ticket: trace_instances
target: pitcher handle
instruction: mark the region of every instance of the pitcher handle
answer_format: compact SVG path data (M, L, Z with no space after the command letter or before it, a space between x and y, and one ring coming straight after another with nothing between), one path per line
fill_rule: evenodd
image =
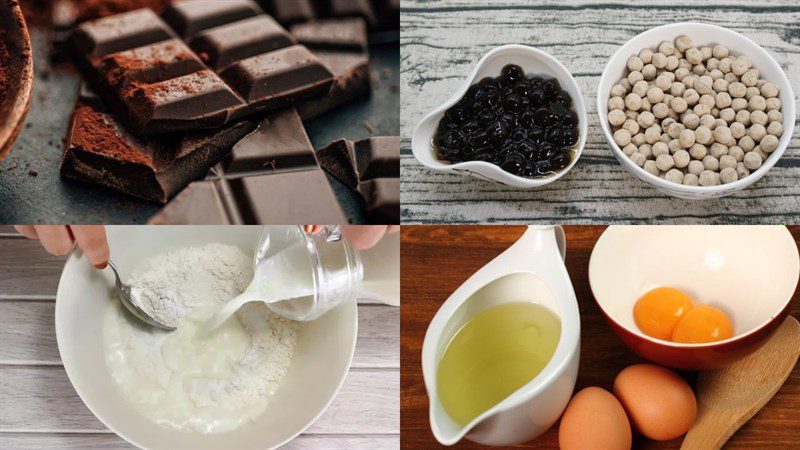
M553 230L555 241L557 249L560 254L563 261L566 261L566 239L563 227L559 225L529 225L526 232L520 240L524 240L527 237L531 237L537 234Z

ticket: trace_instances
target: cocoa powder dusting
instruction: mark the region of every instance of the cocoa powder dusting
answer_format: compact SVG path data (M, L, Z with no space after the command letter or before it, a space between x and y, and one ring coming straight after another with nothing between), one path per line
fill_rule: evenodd
M109 122L104 115L91 106L78 104L74 112L77 123L77 130L73 130L71 145L78 147L87 152L94 153L114 158L147 165L153 164L150 157L142 152L133 145L122 135L114 124Z

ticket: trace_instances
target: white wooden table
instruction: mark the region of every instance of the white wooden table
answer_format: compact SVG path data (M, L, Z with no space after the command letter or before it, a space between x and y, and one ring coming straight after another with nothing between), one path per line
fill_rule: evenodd
M676 1L532 0L402 0L401 70L402 200L402 223L526 223L537 222L582 223L797 223L800 219L800 127L796 126L789 148L777 165L762 179L748 189L725 199L699 202L684 201L664 196L627 173L613 156L600 130L595 104L600 75L611 55L634 35L653 27L671 22L700 21L727 27L756 41L778 60L790 79L796 99L800 89L800 4L795 0L680 0ZM481 56L496 46L512 43L533 45L555 56L572 72L583 93L588 110L589 132L585 150L575 167L560 180L537 190L523 191L463 176L437 173L419 164L410 153L410 137L418 120L453 94Z
M132 448L129 444L104 427L85 406L70 384L60 360L54 329L54 299L64 259L47 255L37 243L16 235L11 227L1 226L0 231L0 449L97 448ZM396 449L400 446L399 429L399 308L373 304L359 304L359 335L352 367L342 389L324 414L303 434L285 447L294 449L331 448L373 449Z

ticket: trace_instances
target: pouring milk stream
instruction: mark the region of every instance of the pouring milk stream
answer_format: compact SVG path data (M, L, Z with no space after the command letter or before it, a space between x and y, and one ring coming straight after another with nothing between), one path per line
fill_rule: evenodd
M227 320L246 303L257 301L265 302L273 311L290 319L304 321L313 320L345 301L361 299L370 299L397 306L400 300L399 269L399 236L395 234L384 237L379 244L368 250L358 251L341 237L339 226L327 226L322 233L310 235L300 226L276 227L263 228L256 251L254 279L243 293L226 304L203 325L203 333L210 333Z

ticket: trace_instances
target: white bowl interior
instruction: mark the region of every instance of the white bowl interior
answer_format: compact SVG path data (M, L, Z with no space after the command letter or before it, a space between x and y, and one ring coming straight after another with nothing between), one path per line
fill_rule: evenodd
M800 273L800 259L797 247L786 227L777 226L612 226L606 230L596 244L591 257L589 272L591 288L599 305L615 322L642 338L663 343L640 332L633 319L633 307L641 295L657 287L673 287L683 290L698 304L709 304L724 311L731 320L734 328L734 339L754 331L770 321L791 301ZM703 344L669 344L678 346Z
M748 186L763 176L779 159L790 142L795 121L795 100L788 78L778 63L758 44L746 37L731 30L713 25L700 23L676 23L653 28L634 37L625 44L611 57L600 79L597 108L602 129L615 154L625 168L643 181L679 193L701 195L711 193L726 195ZM688 35L696 47L720 44L729 48L732 56L745 55L751 59L754 67L761 72L761 77L779 87L782 107L784 133L779 142L779 146L763 164L760 168L747 177L730 184L709 187L680 185L663 180L645 171L630 160L613 140L611 129L607 117L607 102L610 96L610 90L624 75L628 58L639 53L644 48L656 49L662 41L672 41L680 35Z
M586 140L588 127L586 110L580 89L568 69L550 55L540 50L531 47L519 45L508 45L494 49L481 59L463 85L453 96L423 119L416 128L412 141L412 149L416 158L423 164L432 169L467 173L491 180L518 187L536 187L552 182L564 175L574 166L583 150ZM575 153L571 164L554 175L537 179L529 179L513 175L504 171L494 164L482 161L474 161L452 164L442 162L437 159L432 144L432 140L441 119L446 111L455 104L465 95L468 88L485 77L496 77L500 75L502 68L510 63L520 65L529 76L534 74L558 79L562 89L568 92L573 102L573 107L579 118L580 138L576 146Z
M343 304L313 322L301 323L294 355L286 378L264 413L255 420L231 432L219 434L198 434L160 427L138 413L121 394L108 372L104 359L103 324L106 313L117 302L112 292L113 281L110 271L96 272L82 255L76 254L67 261L58 289L56 308L56 326L59 349L70 380L83 401L106 426L134 444L148 448L262 448L278 446L299 434L321 414L336 394L348 371L355 346L357 330L357 313L355 301ZM113 260L125 278L138 263L149 257L183 247L218 242L239 246L247 254L252 254L261 227L107 227Z

